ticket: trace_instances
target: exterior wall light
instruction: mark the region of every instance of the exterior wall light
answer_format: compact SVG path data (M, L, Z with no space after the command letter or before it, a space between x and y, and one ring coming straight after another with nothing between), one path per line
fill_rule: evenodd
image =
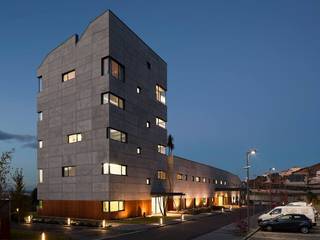
M160 226L164 225L163 224L163 218L161 217L159 221L160 221Z
M46 240L46 236L44 232L42 232L41 235L41 240Z
M67 218L67 226L70 226L71 224L71 219L69 218Z
M102 223L102 228L105 228L106 226L106 220L103 220Z

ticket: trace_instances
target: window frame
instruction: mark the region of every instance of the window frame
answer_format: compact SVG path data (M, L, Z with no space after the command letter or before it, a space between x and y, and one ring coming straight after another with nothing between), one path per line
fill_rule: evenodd
M38 93L42 92L43 90L43 77L41 76L36 77L38 78Z
M43 149L44 147L44 141L42 140L38 140L38 149Z
M124 143L128 143L128 134L125 132L115 128L111 127L107 127L107 139L109 139L117 142ZM120 136L121 140L119 140L121 141L111 138L110 130L114 130L120 132ZM125 141L122 140L123 138L123 134L125 137Z
M101 58L101 76L105 76L106 74L106 72L110 76L118 80L125 82L125 66L117 60L109 55L110 56L108 56ZM122 72L122 79L120 78L118 78L112 74L111 67L112 67L111 62L112 61L113 61L118 64L118 71L120 76ZM108 71L104 70L105 66L104 61L107 60L108 60L108 64L107 65L108 67Z
M111 175L124 176L128 176L127 171L127 165L120 164L116 163L104 162L106 163L102 163L102 175ZM121 174L110 173L112 172L109 170L111 170L110 166L111 164L120 166L120 168ZM105 165L107 165L107 173L105 173ZM125 174L123 174L123 169L125 169Z
M105 213L109 213L116 212L125 211L125 201L123 200L104 200L106 201L102 201L102 212ZM114 211L111 211L111 207L110 209L111 204L110 203L112 202L117 202L118 204L118 210ZM108 207L108 210L107 211L103 211L105 210L104 205L104 203L107 203ZM120 204L119 205L120 201L122 203L123 209L121 209L119 208Z
M108 91L108 92L101 93L101 104L103 104L101 105L110 104L120 109L125 110L125 99L117 95L112 92ZM115 104L110 101L110 95L112 95L117 98L117 103L118 105ZM104 101L104 95L105 95L108 94L108 102L106 103ZM122 102L122 107L120 107L120 99Z
M76 166L72 165L73 166L62 166L62 177L75 177L76 175ZM74 175L70 175L70 169L73 168L74 168ZM68 170L68 175L65 175L65 168L71 168L69 169Z
M67 142L68 144L72 144L83 141L83 134L81 133L75 133L67 135ZM70 137L75 135L76 137L76 141L74 142L70 142ZM80 135L80 139L79 141L79 137Z
M166 97L167 93L166 95L167 90L159 84L157 83L155 87L156 101L162 103L164 105L166 105L167 101L166 102ZM159 89L160 88L161 88L165 94L164 98L164 102L162 101L161 100L161 95ZM158 100L158 93L159 91L159 96L160 96Z
M38 122L44 121L43 120L43 111L38 111Z
M43 183L44 181L44 174L42 173L44 173L43 169L38 169L38 183Z
M156 126L157 126L163 129L167 129L167 122L163 119L157 116L156 117ZM164 127L160 125L162 124L160 122L161 120L164 124Z
M76 69L72 69L72 70L62 73L62 82L66 82L71 80L76 79ZM70 78L69 80L69 78L66 80L64 80L64 76L66 75L67 76L71 73L74 72L74 78Z
M167 178L167 173L163 170L157 170L157 179L160 180L166 180Z
M157 147L157 152L163 155L166 155L166 146L161 144L158 144ZM164 148L164 153L160 150L163 148Z

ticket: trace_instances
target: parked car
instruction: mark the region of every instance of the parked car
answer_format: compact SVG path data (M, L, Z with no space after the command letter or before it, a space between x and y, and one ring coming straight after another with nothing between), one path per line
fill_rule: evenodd
M275 218L281 215L290 214L302 214L309 218L314 226L316 223L316 216L313 207L309 206L278 206L266 213L259 216L258 221L258 223L262 221L263 221Z
M294 231L298 232L299 231L303 233L309 233L310 228L312 228L312 222L309 218L302 214L284 214L286 215L279 216L275 218L259 222L259 226L264 230L271 231Z

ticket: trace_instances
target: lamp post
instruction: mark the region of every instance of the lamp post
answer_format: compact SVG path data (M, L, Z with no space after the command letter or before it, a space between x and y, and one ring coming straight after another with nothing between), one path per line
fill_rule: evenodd
M250 203L249 194L249 170L250 166L249 164L250 160L250 156L255 155L256 153L256 149L249 149L246 153L246 165L245 167L247 175L246 193L247 207L247 231L251 230L250 229L250 215L249 217L250 212L249 207Z

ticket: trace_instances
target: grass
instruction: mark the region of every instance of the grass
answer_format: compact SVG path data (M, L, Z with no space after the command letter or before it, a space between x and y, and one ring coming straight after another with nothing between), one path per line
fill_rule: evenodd
M153 217L148 217L142 218L144 217L134 218L119 220L115 220L115 222L129 224L146 224L159 223L160 219L160 216L151 216ZM180 218L176 216L166 216L168 217L163 217L164 221L164 223L168 221L169 221Z
M11 239L14 240L42 240L41 237L41 232L37 231L23 230L12 229L11 232ZM45 236L45 240L69 240L72 239L65 236L60 235L51 233L46 233Z

